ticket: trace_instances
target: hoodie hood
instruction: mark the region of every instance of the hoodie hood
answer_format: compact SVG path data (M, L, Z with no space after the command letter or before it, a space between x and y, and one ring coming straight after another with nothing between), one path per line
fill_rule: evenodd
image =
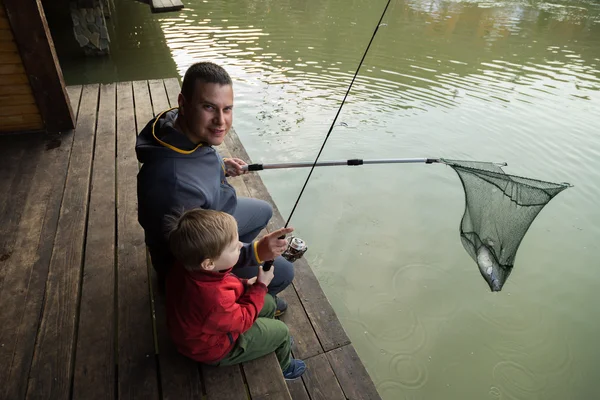
M178 114L178 109L174 108L163 112L149 122L140 133L136 140L136 152L137 158L140 163L145 163L158 158L167 157L187 157L202 154L203 150L211 147L204 144L195 144L184 134L173 127Z

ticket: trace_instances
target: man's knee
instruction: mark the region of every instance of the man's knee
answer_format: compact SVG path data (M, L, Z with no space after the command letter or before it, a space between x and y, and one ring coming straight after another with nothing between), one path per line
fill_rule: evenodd
M273 211L272 206L267 202L262 200L259 200L258 204L257 213L265 220L265 226L272 217L273 213Z

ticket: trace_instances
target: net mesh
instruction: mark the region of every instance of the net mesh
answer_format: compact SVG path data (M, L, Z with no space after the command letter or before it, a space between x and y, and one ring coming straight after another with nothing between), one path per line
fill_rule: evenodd
M465 194L465 210L460 227L461 240L467 252L477 264L481 273L492 291L500 291L511 273L518 248L530 225L541 210L551 199L570 185L565 183L557 184L505 174L501 167L494 163L450 160L443 159L442 161L453 168L461 179Z

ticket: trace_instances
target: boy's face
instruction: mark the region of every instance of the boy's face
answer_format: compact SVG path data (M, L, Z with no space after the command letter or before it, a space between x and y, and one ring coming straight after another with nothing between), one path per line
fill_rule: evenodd
M237 262L239 258L240 252L243 245L239 240L237 233L235 239L228 245L220 256L213 261L213 271L221 271L226 270L233 267Z
M202 142L214 146L220 145L223 141L232 124L233 114L233 90L231 85L222 85L214 83L208 83L196 80L192 99L185 99L181 93L179 99L180 112L183 116L190 135L193 142L198 143Z

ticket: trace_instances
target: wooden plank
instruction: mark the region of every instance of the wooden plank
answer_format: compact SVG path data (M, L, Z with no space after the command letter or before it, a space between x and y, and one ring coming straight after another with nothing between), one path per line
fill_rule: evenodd
M3 116L0 120L2 123L9 124L24 124L29 122L34 123L41 122L41 118L40 118L39 114L23 114L21 115L17 115Z
M71 131L59 137L44 134L27 136L26 147L28 160L36 160L36 155L41 153L32 182L27 179L28 170L23 170L19 177L20 182L28 187L28 191L23 194L16 190L12 193L21 199L10 203L18 208L14 214L21 214L21 221L15 233L16 240L14 250L2 254L0 266L0 308L0 341L3 345L0 350L0 398L13 399L24 399L25 395L44 295L48 270L57 224L73 136Z
M326 353L331 366L335 372L338 381L347 399L352 400L362 399L367 400L381 400L375 386L352 345L347 345Z
M0 41L0 53L3 52L16 52L19 50L18 49L15 42L14 41L10 41L6 40L8 41Z
M9 75L4 75L0 81L0 86L14 86L18 85L29 84L29 80L25 74L7 74Z
M133 89L135 100L135 111L136 133L139 133L153 117L153 111L150 99L150 95L147 81L133 81Z
M224 367L214 367L203 365L201 367L203 381L206 394L206 400L248 400L246 389L240 369L239 365Z
M184 6L182 2L178 0L173 1L169 0L151 0L151 8L152 12L166 12L181 10Z
M35 100L32 95L24 94L19 95L11 95L13 96L5 95L0 95L0 107L19 105L35 105Z
M13 354L23 352L22 335L35 337L37 325L30 327L28 332L19 332L21 309L27 300L27 282L35 260L35 253L40 241L43 218L45 210L34 205L28 195L30 187L33 193L40 192L46 195L52 188L42 186L33 176L40 161L39 154L43 151L40 147L40 139L37 135L29 144L20 138L12 136L0 138L3 149L0 165L0 184L3 195L0 199L0 301L4 306L0 308L0 366L0 398L11 398L10 394L19 393L19 387L26 384L27 375L17 367L13 367ZM23 199L27 199L23 209L18 205L23 204Z
M302 377L310 396L311 400L345 400L346 398L338 382L325 354L321 354L314 357L304 360L307 364L307 368Z
M292 400L310 400L310 398L302 380L303 379L295 379L297 380L286 381Z
M0 85L0 95L8 95L29 94L33 96L33 94L31 91L30 87L27 85L18 85L14 86L4 85L6 86Z
M149 290L148 272L146 262L146 251L143 232L137 221L137 208L136 179L138 166L134 151L136 136L136 127L134 115L134 100L131 82L117 84L117 211L118 309L118 398L158 399L159 395L158 391L157 368L154 347L153 329ZM141 109L144 103L143 99L135 97L136 113L151 113L151 108Z
M21 74L25 74L25 70L21 64L2 64L4 65L0 65L0 75Z
M32 88L45 123L46 129L52 132L58 132L74 128L74 120L66 90L62 73L40 0L33 0L24 2L20 0L3 0L7 15L26 71Z
M5 106L0 109L0 117L17 115L24 114L35 114L39 112L36 104L27 104L23 105L15 105Z
M328 300L322 290L316 276L303 257L295 262L295 276L293 285L310 320L322 348L326 351L351 343ZM284 226L285 222L278 210L259 175L255 173L244 175L243 178L252 196L269 202L273 208L273 216L266 229L273 230ZM225 139L228 148L234 156L250 162L250 159L233 128L232 128ZM310 338L310 331L307 326L294 326L299 320L290 320L290 330L294 329L294 336ZM306 343L307 349L303 349L303 344L299 344L299 357L304 357L319 353L318 348L314 342Z
M165 297L154 290L155 302L156 326L158 347L159 351L158 357L161 371L162 397L165 400L173 400L198 399L202 397L201 383L199 371L197 363L179 354L174 345L168 333L166 323ZM156 288L155 278L152 286Z
M164 84L167 92L169 103L171 108L178 107L178 96L180 92L180 84L178 78L169 78L164 80Z
M164 399L195 399L201 397L201 385L198 364L178 353L167 331L166 320L165 296L154 289L154 303L156 319L156 327L159 361L161 372L162 395ZM170 108L165 86L162 80L153 80L148 82L153 110L153 114L155 115ZM152 288L156 288L156 280L154 279Z
M76 120L78 115L80 100L83 86L79 85L75 85L73 86L69 86L67 89L68 94L75 118Z
M168 99L164 84L162 80L148 80L149 87L154 116L156 116L164 111L168 110L170 108Z
M292 399L283 376L279 363L274 352L268 355L260 358L243 364L243 368L252 400L273 399Z
M115 358L114 349L115 323L114 307L115 265L115 125L116 88L114 84L101 85L95 152L93 164L92 187L90 197L90 209L88 218L81 298L79 325L77 341L73 391L73 397L77 399L114 399Z
M9 64L22 64L21 55L17 52L13 52L7 53L5 52L0 54L0 65Z
M74 341L78 310L80 282L86 219L88 207L88 198L98 99L98 85L90 85L83 88L80 115L73 143L52 256L50 262L42 318L36 341L35 350L28 383L27 398L37 398L42 393L52 398L69 397L71 385L73 352L75 345Z

